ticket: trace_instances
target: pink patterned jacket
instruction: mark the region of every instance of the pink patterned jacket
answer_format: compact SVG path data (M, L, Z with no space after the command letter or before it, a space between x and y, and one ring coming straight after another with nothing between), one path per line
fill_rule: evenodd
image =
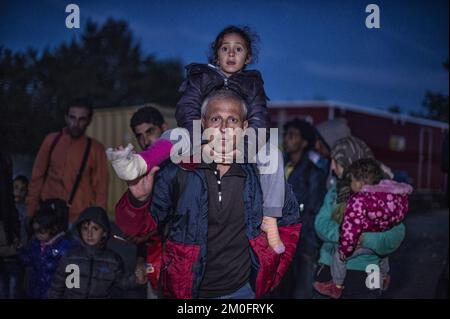
M340 227L339 252L342 256L348 257L352 255L363 232L382 232L390 229L401 222L404 218L408 210L408 196L412 191L412 187L408 184L396 182L392 180L382 180L378 185L365 185L360 192L355 193L349 198L344 215L343 221Z

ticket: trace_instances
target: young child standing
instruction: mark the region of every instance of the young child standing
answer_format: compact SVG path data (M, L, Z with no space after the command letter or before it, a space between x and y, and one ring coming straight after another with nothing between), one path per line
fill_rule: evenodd
M80 216L73 229L75 238L79 242L78 246L68 252L61 261L53 279L49 293L49 298L61 299L98 298L110 298L114 287L125 289L131 288L146 283L145 273L135 273L128 277L124 277L124 271L121 257L116 253L106 247L110 234L110 224L106 213L101 207L88 207ZM66 269L68 265L75 265L79 267L79 287L67 287L66 280L70 273Z
M336 299L341 297L346 273L346 260L353 257L366 254L374 254L373 250L361 247L362 237L362 232L381 232L389 230L403 220L408 210L408 196L412 191L412 187L408 184L396 182L392 180L383 179L384 173L379 164L374 159L361 159L351 164L348 170L348 176L351 180L351 188L352 194L343 209L338 206L333 217L340 225L339 245L335 251L330 268L331 268L332 281L326 282L316 282L312 285L320 293ZM380 259L379 267L384 290L388 284L389 278L388 272L389 268L388 257L384 256Z
M31 241L23 250L21 254L21 258L24 265L31 267L30 281L28 284L28 297L35 299L43 299L47 298L48 290L54 274L62 257L71 247L71 242L65 237L65 232L61 230L58 217L53 210L48 207L39 209L32 218L30 222L33 234Z
M182 84L180 89L182 96L177 105L175 116L179 127L186 128L193 137L193 121L201 119L201 107L204 100L211 92L222 89L231 89L245 99L248 109L247 119L250 129L254 129L256 134L258 128L269 128L269 119L263 82L260 72L253 70L246 70L246 66L257 59L257 51L255 43L259 38L246 27L242 28L230 26L220 32L211 46L211 51L208 64L200 64L194 63L187 66L187 78ZM283 161L281 154L276 146L270 148L276 150L278 159L278 166L276 172L272 174L260 174L260 180L264 198L263 209L264 216L261 229L267 233L269 245L276 252L280 254L284 252L285 248L278 233L277 220L281 216L285 195L285 188ZM133 154L131 145L124 149L114 152L110 149L107 153L118 176L125 180L133 180L147 173L154 167L169 157L172 144L169 140L160 140L140 154ZM263 166L257 163L260 170Z

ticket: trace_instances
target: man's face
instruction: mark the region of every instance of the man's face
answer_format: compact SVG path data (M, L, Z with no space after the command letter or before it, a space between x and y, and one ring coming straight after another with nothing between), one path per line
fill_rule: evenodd
M240 137L238 132L243 132L248 126L248 122L244 119L244 115L242 111L242 107L239 101L232 99L212 99L208 104L207 112L202 119L202 124L205 129L211 129L214 131L214 135L218 137L223 147L225 146L226 136L227 129L232 129L233 145L233 149L235 148ZM228 143L232 142L231 141L230 137L228 137ZM213 141L213 136L210 136L210 141ZM234 130L239 129L241 130Z
M14 199L15 203L24 202L27 194L27 189L26 184L24 184L21 180L18 180L14 181L14 190L13 188Z
M292 154L298 152L302 150L306 147L308 142L302 138L301 134L299 129L293 127L289 127L286 132L284 136L284 149L287 154Z
M142 150L146 149L150 146L157 140L159 139L164 130L164 127L160 127L153 124L147 123L143 123L134 127L134 133L139 144Z
M92 221L87 221L81 225L81 231L80 229L82 239L86 244L90 246L94 246L100 243L105 236L106 238L106 233L103 227Z
M65 119L68 132L73 138L77 138L84 135L88 125L90 124L91 118L89 115L89 110L84 107L74 106L69 108L68 114L65 115Z

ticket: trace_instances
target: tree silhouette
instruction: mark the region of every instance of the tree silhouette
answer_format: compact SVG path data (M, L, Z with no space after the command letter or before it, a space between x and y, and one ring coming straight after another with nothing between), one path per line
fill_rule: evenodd
M413 112L410 114L417 117L423 117L428 118L434 120L446 122L448 123L449 119L449 96L438 92L426 91L422 105L425 111L417 113ZM447 58L447 61L442 64L448 73L449 69L449 63Z
M8 152L27 154L36 152L43 138L48 132L60 129L63 125L63 112L69 101L79 98L88 98L95 108L134 105L152 102L164 105L174 106L178 98L178 88L183 78L183 69L181 63L175 60L157 60L154 55L142 53L140 44L135 40L127 22L110 18L101 27L89 19L81 37L70 42L61 44L53 50L46 48L39 56L36 50L31 49L26 52L13 52L6 48L0 47L0 104L2 115L0 122L0 136L7 142L3 145Z

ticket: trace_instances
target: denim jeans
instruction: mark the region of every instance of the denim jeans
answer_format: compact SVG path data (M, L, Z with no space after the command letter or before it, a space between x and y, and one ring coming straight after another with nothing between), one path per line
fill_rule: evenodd
M246 283L245 285L236 291L230 294L213 298L214 299L255 299L255 294L249 283Z

